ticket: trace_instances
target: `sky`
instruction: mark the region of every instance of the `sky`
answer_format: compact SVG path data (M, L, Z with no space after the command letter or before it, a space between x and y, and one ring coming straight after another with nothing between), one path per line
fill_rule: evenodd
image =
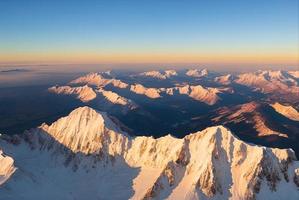
M263 65L284 66L299 66L299 18L298 14L299 0L228 0L199 0L193 1L159 0L117 1L113 0L99 1L53 0L49 1L41 0L2 0L0 4L0 64L39 64L54 63L58 64L69 63L87 63L91 64L98 63L173 63L198 63L210 65L259 66Z

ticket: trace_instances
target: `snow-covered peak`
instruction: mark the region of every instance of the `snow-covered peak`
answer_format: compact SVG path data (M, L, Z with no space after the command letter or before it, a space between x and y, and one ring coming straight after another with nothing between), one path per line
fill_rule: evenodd
M190 86L191 85L187 85L183 86L179 86L171 88L161 88L160 91L163 91L167 93L165 94L171 95L175 95L176 93L181 94L187 95L193 99L203 102L209 105L213 105L221 98L217 95L220 93L225 92L229 92L229 89L227 88L221 89L209 87L204 87L200 85Z
M291 106L287 106L279 103L277 102L273 104L270 105L275 109L275 111L290 119L295 121L299 121L299 113L296 109Z
M149 88L142 86L144 85L138 84L133 84L135 85L131 85L130 90L135 93L138 94L144 95L150 98L154 98L152 99L158 98L160 97L160 93L159 89L155 88Z
M70 82L70 84L86 84L100 87L104 87L109 84L111 84L115 87L124 88L128 87L128 84L121 81L122 80L115 79L105 78L102 73L90 73L88 74L80 77Z
M102 73L89 73L89 74L82 76L70 82L70 84L86 84L93 85L97 86L105 84L103 85L105 85L107 81L108 80L104 78L101 74Z
M178 75L176 71L174 70L166 70L163 72L158 71L156 70L152 70L154 71L149 71L141 73L139 74L142 76L152 77L154 78L161 79L165 79L169 78L173 76L177 76Z
M195 99L195 100L199 100L204 102L210 105L212 105L216 103L219 99L218 95L217 94L222 92L216 88L205 88L200 85L196 85L198 86L190 86L190 91L189 96Z
M226 74L228 75L219 76L214 79L214 81L224 85L228 85L229 84L234 80L234 76L231 74Z
M297 83L293 78L287 71L281 71L283 70L274 71L270 70L268 71L260 71L260 72L263 76L266 79L271 81L272 80L276 80L282 82L286 84L293 85L295 84L296 85Z
M261 82L274 81L278 81L286 83L288 82L292 82L295 81L291 79L287 72L283 71L262 70L258 70L258 71L250 73L248 73L240 74L239 77L240 80L247 81L248 83Z
M186 74L188 76L194 77L198 78L203 77L208 75L208 70L206 69L191 69L187 71Z
M30 148L21 144L16 145L0 140L0 145L12 155L22 170L16 170L16 176L11 176L12 181L6 181L4 185L8 189L0 190L1 197L10 197L10 199L30 199L34 197L40 199L46 195L50 198L63 199L66 195L71 198L76 197L94 199L100 198L107 199L185 199L189 200L198 199L262 199L266 197L272 199L298 199L299 175L299 164L292 150L268 148L246 143L240 140L226 128L222 126L211 127L179 139L169 135L155 139L151 137L127 137L107 115L87 107L82 107L73 111L66 117L60 119L49 126L45 125L28 133L24 142L29 143L31 147L34 140L31 137L47 134L54 139L51 143L39 136L35 148ZM60 144L75 153L66 156L63 163L55 156L63 151L52 151L56 144ZM31 189L24 190L28 185ZM112 192L116 189L117 193Z
M162 72L156 71L147 71L149 72L144 72L139 75L144 76L151 77L160 79L164 79L168 78L161 73Z
M165 70L164 72L167 77L176 76L179 74L174 70Z
M260 70L256 72L240 74L236 80L235 79L236 83L256 88L260 89L262 92L267 93L276 92L280 94L291 94L298 95L299 93L299 89L297 80L295 80L293 76L289 74L285 71L278 71L264 70Z
M44 124L38 129L35 130L39 132L41 131L48 134L52 137L57 141L65 146L74 152L81 152L86 154L91 153L98 153L104 148L108 148L104 150L110 151L109 146L108 141L113 142L117 141L122 142L124 141L118 141L123 139L121 134L122 132L116 124L104 113L96 111L95 110L85 106L86 107L81 107L74 110L69 115L58 120L49 126ZM113 154L117 152L115 152L108 152Z

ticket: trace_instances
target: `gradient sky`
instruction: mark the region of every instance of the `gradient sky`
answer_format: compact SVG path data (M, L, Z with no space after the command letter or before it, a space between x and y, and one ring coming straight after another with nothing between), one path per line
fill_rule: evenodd
M172 0L148 1L144 0L132 1L89 1L61 0L57 1L33 0L1 0L0 5L0 63L16 63L20 64L33 63L195 63L224 64L283 65L298 65L299 56L298 9L298 0L232 0L178 1Z

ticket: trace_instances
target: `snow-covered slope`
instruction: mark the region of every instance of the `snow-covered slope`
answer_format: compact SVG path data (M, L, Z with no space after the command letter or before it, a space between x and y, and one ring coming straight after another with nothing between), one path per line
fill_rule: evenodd
M291 106L286 106L281 104L277 102L271 105L275 110L277 112L292 120L297 121L299 121L299 113L296 109Z
M156 139L149 137L130 137L119 129L117 124L104 113L99 112L87 107L83 107L75 110L68 116L61 119L49 126L45 124L28 132L22 137L5 137L0 140L0 147L8 154L14 158L17 169L13 174L0 188L0 197L7 200L20 199L149 199L288 199L299 199L299 164L292 150L282 149L274 149L248 144L238 139L228 130L221 126L211 127L199 132L191 134L181 139L175 138L169 135Z
M94 90L90 87L86 85L84 86L77 87L63 86L54 86L48 89L48 91L56 94L71 95L75 96L75 97L83 102L88 102L96 98L97 95L96 94Z

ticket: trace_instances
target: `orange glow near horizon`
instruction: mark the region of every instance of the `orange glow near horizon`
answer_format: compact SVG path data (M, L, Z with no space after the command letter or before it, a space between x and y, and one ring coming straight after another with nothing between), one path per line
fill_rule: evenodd
M0 64L43 64L47 63L51 64L54 63L58 64L71 63L78 64L111 63L115 64L126 63L197 63L224 64L254 64L259 65L270 64L299 66L299 54L264 54L260 53L236 54L230 53L208 54L169 54L147 54L143 53L135 54L132 53L128 54L107 54L85 53L40 53L36 54L32 53L21 53L19 54L12 54L0 55Z

